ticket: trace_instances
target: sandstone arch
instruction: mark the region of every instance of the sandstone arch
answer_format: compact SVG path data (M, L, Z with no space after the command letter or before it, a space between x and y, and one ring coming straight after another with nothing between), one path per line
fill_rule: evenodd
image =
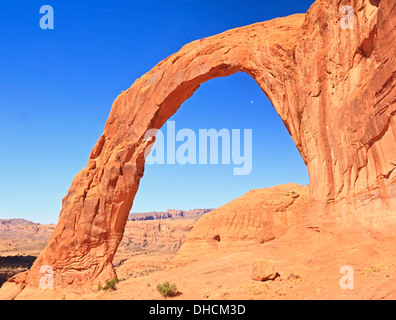
M159 128L202 83L210 79L243 71L252 76L269 98L288 129L307 166L310 177L310 214L321 214L323 219L338 223L351 213L362 221L383 218L395 204L396 156L396 127L394 117L396 110L396 56L395 52L396 34L395 22L396 8L391 0L376 2L365 0L355 0L356 27L352 30L342 30L338 24L340 0L318 0L305 15L300 14L231 30L218 35L187 44L180 51L161 62L138 80L115 100L103 133L92 151L87 165L75 178L63 202L58 225L48 244L29 272L11 280L38 287L40 265L50 265L56 270L55 286L91 284L116 277L111 262L121 240L126 220L144 170L144 152L152 143L144 139L145 132L152 128Z

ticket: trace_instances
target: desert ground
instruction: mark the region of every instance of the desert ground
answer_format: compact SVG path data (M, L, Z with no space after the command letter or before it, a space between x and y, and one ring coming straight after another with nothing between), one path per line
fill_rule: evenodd
M308 199L308 186L289 184L271 188L253 190L223 206L202 216L199 220L187 219L172 219L148 221L128 221L123 239L113 262L119 281L113 289L103 290L105 283L98 283L98 289L82 289L42 290L27 288L15 296L6 283L0 291L0 298L31 299L187 299L328 299L396 299L396 260L394 240L370 229L363 230L359 225L344 232L339 229L306 223L304 212ZM35 239L16 239L16 233L7 232L10 238L1 240L1 260L5 267L16 272L26 269L41 249L54 226L35 225L37 237L32 237L30 224L23 227L19 224L18 233L25 229L25 235ZM272 267L259 272L276 273L275 279L259 281L252 279L252 270L259 261ZM340 270L343 265L353 267L353 288L343 289L340 284L344 275ZM167 282L177 285L177 296L165 298L157 291L157 285Z

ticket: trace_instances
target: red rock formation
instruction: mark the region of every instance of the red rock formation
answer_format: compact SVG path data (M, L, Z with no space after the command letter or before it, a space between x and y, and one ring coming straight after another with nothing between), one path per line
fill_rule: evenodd
M216 256L222 249L229 248L239 249L253 246L273 240L283 235L289 230L305 219L309 200L309 187L291 183L264 189L255 189L217 209L204 215L194 226L173 261L173 265L184 265L189 263L193 260Z
M194 92L205 81L243 71L252 76L269 98L289 131L308 168L310 179L310 213L323 215L327 220L339 223L346 217L355 216L361 221L381 220L396 202L396 149L396 127L394 117L396 110L396 30L395 25L396 9L394 0L354 0L354 30L342 29L339 25L341 0L317 0L305 15L300 14L235 29L185 45L180 51L161 62L138 80L115 100L103 134L92 151L87 166L75 178L67 195L64 199L58 225L48 244L27 275L21 275L13 281L38 287L40 265L51 265L55 271L55 286L92 284L116 277L111 262L123 235L124 227L144 170L144 153L154 143L144 138L147 129L161 127Z

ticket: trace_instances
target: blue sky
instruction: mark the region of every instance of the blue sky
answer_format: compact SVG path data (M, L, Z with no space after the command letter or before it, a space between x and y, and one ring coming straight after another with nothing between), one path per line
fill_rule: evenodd
M15 0L2 3L0 48L0 218L24 218L43 223L57 223L61 203L75 175L86 165L89 154L102 132L113 101L121 91L130 87L135 80L147 72L159 62L180 49L186 43L233 28L292 14L306 12L314 0L260 1L175 0L163 1L98 1ZM232 174L233 165L147 165L132 210L134 212L174 209L209 208L218 207L254 188L261 188L289 182L309 184L307 170L283 123L257 84L246 74L238 73L232 76L212 80L202 85L171 119L176 122L176 130L183 128L200 129L253 129L253 170L249 176L236 176ZM43 30L39 28L40 7L47 4L54 8L54 30Z

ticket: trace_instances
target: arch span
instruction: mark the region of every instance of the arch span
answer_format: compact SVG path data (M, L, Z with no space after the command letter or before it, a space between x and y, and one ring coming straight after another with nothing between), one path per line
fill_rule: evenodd
M75 178L63 202L58 225L48 244L27 274L13 280L38 286L40 265L50 265L55 269L55 286L94 284L115 277L112 260L123 235L124 227L144 170L144 151L154 143L143 138L147 130L161 127L194 92L205 81L243 71L252 76L268 97L282 119L308 168L310 179L310 214L344 217L342 213L357 212L368 200L383 211L394 203L396 156L394 150L396 140L394 116L396 108L395 76L396 72L395 49L396 30L394 26L395 7L391 5L392 0L384 0L376 7L367 0L356 0L363 9L356 12L359 23L354 30L344 30L339 27L338 1L316 1L306 15L300 14L243 27L185 45L180 51L161 62L120 95L114 102L103 133L92 151L87 165ZM370 207L366 205L363 216L367 217Z

